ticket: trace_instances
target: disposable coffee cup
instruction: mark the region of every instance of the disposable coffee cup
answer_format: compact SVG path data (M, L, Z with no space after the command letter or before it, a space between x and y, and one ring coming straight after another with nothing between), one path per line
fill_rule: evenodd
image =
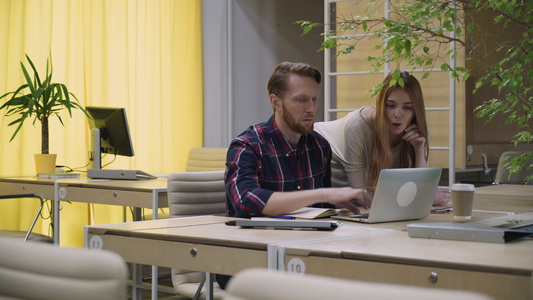
M454 219L459 220L467 220L471 219L472 215L472 211L475 189L474 185L470 184L453 184L451 190L452 203L453 209Z

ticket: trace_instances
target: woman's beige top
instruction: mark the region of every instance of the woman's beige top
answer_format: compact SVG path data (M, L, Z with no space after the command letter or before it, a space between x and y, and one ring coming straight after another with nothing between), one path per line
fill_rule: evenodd
M333 154L332 161L332 186L350 186L354 188L366 188L371 158L372 140L372 130L361 115L361 111L365 109L376 109L372 107L362 107L337 120L326 122L318 122L314 124L314 129L328 140L332 149ZM398 166L400 147L395 147L392 149L393 161L393 168Z

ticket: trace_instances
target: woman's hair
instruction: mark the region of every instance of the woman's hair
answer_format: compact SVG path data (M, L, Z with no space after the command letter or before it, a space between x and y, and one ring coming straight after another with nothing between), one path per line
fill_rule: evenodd
M376 118L373 128L373 135L371 159L368 174L368 184L367 189L374 193L381 169L392 168L392 151L389 140L389 131L388 122L386 114L386 100L394 89L402 89L409 94L413 105L414 113L412 123L416 123L421 134L426 140L426 155L429 155L429 143L424 101L421 87L417 79L412 75L402 70L401 75L404 85L402 88L399 83L391 86L390 84L393 77L391 73L386 77L376 100ZM399 167L404 168L409 168L414 167L415 161L415 152L413 146L408 142L402 139L400 143L400 150Z
M319 70L312 66L304 63L297 63L289 62L285 61L277 65L274 70L269 79L267 86L268 91L269 95L273 94L283 99L285 93L288 89L289 77L291 73L306 77L310 77L314 79L319 85L321 81L321 74Z

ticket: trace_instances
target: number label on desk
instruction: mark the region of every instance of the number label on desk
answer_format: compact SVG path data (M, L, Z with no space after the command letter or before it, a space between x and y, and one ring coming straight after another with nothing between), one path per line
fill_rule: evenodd
M288 263L287 268L287 272L290 273L300 275L304 275L305 273L305 264L301 259L297 258L292 258Z
M92 238L91 236L89 247L90 249L101 250L103 249L103 241L101 237L99 236L93 236Z
M67 196L67 192L66 188L62 187L64 188L60 188L59 191L59 196L62 200L63 199Z

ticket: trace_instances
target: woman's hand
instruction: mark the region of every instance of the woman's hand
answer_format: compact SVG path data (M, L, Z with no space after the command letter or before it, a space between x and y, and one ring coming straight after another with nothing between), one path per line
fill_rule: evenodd
M416 124L411 124L406 127L403 136L402 134L402 138L412 144L414 148L415 152L415 167L428 167L428 154L426 148L426 141L425 137L421 133Z
M436 192L433 204L435 206L443 206L447 204L451 199L451 193L449 189L447 188L442 187L438 187Z
M424 136L423 136L418 128L417 124L414 124L414 123L407 126L402 137L404 140L410 142L416 150L418 150L423 149L426 143L426 140Z

